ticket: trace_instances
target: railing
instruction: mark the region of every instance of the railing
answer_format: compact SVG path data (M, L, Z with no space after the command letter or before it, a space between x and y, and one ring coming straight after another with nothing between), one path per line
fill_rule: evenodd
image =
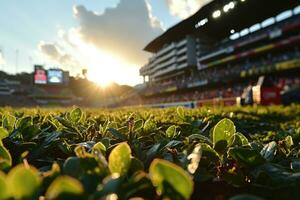
M165 53L166 53L172 49L176 47L174 43L171 44L165 48L158 52L156 56L158 57Z
M173 65L163 70L160 70L153 74L154 77L159 76L172 71L176 70L176 66L174 63Z

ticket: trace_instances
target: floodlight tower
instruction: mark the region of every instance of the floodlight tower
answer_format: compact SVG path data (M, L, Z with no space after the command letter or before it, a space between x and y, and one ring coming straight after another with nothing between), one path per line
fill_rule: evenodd
M87 79L87 76L88 72L87 68L83 68L85 69L82 69L82 74L85 79Z

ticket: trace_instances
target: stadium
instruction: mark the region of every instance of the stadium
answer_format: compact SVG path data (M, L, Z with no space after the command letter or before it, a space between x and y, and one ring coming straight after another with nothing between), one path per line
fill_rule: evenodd
M258 104L266 105L283 103L288 104L292 102L299 101L300 85L299 69L300 65L300 51L299 47L300 37L300 7L297 1L289 0L284 1L278 0L251 1L245 0L233 1L215 0L201 8L197 13L172 27L146 45L144 50L153 54L148 62L140 70L140 74L144 79L144 89L140 91L141 98L138 103L154 107L167 107L177 105L182 105L188 107L197 107L203 105L215 105ZM136 105L136 98L134 102L129 99L124 105Z
M28 1L10 0L1 2L0 18L12 20L0 22L1 29L0 46L0 200L190 200L261 200L265 199L284 200L300 200L300 1L291 0L172 0L60 1ZM183 19L167 30L163 28ZM77 25L73 28L70 17ZM191 5L196 9L187 11ZM107 40L112 43L106 47ZM180 13L174 12L179 8Z
M102 91L97 85L86 78L87 71L76 77L70 76L68 71L61 70L65 67L45 69L43 65L35 65L32 73L13 76L4 73L0 75L0 95L6 97L0 99L0 105L24 106L45 105L60 105L64 106L79 105L102 107L142 106L147 107L170 107L174 106L199 107L206 105L246 105L257 104L261 105L282 104L286 105L300 101L300 51L299 47L300 39L300 7L298 2L293 0L263 0L236 0L230 1L214 0L204 6L193 15L178 23L145 45L144 51L152 54L147 63L140 68L139 72L145 82L134 87L116 85L106 91Z
M14 106L18 107L27 106L38 106L36 105L45 106L45 105L52 106L69 106L75 104L77 99L70 88L69 81L70 76L68 71L65 71L59 68L52 68L46 69L41 65L35 65L34 68L33 73L23 73L15 75L8 75L2 71L1 77L4 80L0 80L0 94L3 98L0 98L0 106Z

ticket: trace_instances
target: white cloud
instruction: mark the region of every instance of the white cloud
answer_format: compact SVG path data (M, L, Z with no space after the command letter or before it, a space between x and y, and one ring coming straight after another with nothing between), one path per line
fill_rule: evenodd
M67 69L69 70L73 68L77 68L81 67L81 64L71 55L64 52L57 44L51 43L46 43L42 41L41 41L38 46L39 49L42 54L52 61L56 62L57 64L61 65L62 68Z
M168 6L171 14L178 17L182 19L184 19L190 16L196 12L202 7L208 3L212 1L213 0L166 0Z
M143 50L144 46L163 31L161 24L156 18L151 15L151 8L149 4L146 0L120 0L119 4L114 8L108 8L101 14L96 14L95 12L87 10L84 6L76 6L73 8L75 17L79 20L79 28L77 29L84 41L93 45L100 49L115 55L131 63L141 65L145 63L148 56Z
M79 72L83 68L87 68L89 72L89 78L101 84L106 84L110 82L116 82L122 84L127 84L134 85L141 82L141 78L139 75L139 68L146 63L149 54L143 51L143 48L153 39L158 35L162 33L163 29L160 21L151 15L151 7L147 0L122 0L113 8L108 8L99 14L94 11L89 10L82 5L74 6L73 11L75 18L79 23L78 27L73 27L68 29L64 29L58 26L58 34L57 41L49 43L41 42L38 46L40 52L48 58L48 59L64 66L68 65L75 66L71 71Z

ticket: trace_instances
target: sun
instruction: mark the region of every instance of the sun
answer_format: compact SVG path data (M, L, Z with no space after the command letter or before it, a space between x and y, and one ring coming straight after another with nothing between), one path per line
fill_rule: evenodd
M106 87L113 83L114 82L122 82L122 80L125 77L123 72L124 68L128 68L129 67L127 63L122 61L116 57L110 54L96 50L96 52L92 52L94 51L90 49L89 54L90 59L88 65L88 73L87 75L88 79L96 83L100 86L102 87Z
M87 76L89 80L94 82L100 86L100 87L105 88L112 84L113 82L109 76L111 75L106 76L106 77L101 74L110 74L110 72L106 71L101 70L103 69L97 68L89 68L89 72L88 72Z
M129 62L122 59L116 55L112 52L105 51L85 42L75 33L70 35L73 36L70 38L73 44L76 44L77 48L76 57L88 71L87 76L88 79L96 83L100 86L104 88L108 86L113 83L123 84L134 85L142 81L139 75L139 66L134 64L130 64Z
M123 84L129 84L133 85L134 83L139 82L134 78L139 77L138 66L135 66L126 62L113 54L98 50L99 49L89 48L88 52L89 56L87 63L88 72L87 75L88 79L96 83L100 86L104 88L114 83Z

